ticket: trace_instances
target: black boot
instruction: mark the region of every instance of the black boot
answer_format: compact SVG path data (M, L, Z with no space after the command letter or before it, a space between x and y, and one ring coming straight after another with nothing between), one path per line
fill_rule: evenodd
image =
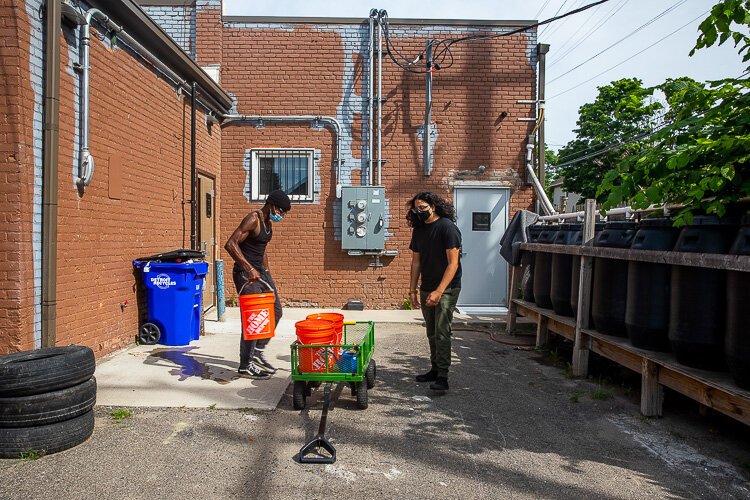
M437 378L437 372L435 369L431 369L431 370L423 374L419 375L416 376L416 381L419 382L428 382L435 381Z
M431 390L438 391L449 391L449 386L447 377L439 376L435 380L429 387Z

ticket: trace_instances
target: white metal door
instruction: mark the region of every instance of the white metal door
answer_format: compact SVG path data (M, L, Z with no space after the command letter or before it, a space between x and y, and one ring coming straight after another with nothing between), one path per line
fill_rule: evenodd
M508 225L508 210L509 188L468 186L455 188L455 204L457 215L457 223L462 235L462 287L457 306L497 308L507 305L507 289L508 269L507 264L499 255L499 242Z

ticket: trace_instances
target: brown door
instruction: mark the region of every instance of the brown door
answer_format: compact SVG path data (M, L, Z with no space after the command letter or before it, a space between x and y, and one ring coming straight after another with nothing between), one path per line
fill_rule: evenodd
M215 305L215 278L214 274L215 260L215 206L214 179L200 174L198 175L199 185L199 234L200 250L205 252L208 265L208 274L206 278L203 293L203 304L204 312Z

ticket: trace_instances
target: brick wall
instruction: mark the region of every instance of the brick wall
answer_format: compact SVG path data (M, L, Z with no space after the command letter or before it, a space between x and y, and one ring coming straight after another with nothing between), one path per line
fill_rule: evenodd
M116 49L92 35L91 39L90 108L90 150L96 161L95 178L82 194L74 185L79 156L77 146L78 78L71 65L78 60L77 51L65 43L63 48L61 86L58 265L57 342L63 345L71 343L91 346L99 356L133 342L138 326L138 307L132 259L190 245L190 190L190 98L181 95L121 42ZM215 126L208 132L203 112L199 109L197 116L197 165L202 172L215 176L219 183L221 130ZM116 193L118 168L121 176L121 194Z
M31 75L33 70L35 85L41 85L41 69L37 63L32 65L32 44L32 33L39 28L32 25L26 4L21 4L17 9L4 3L0 7L0 354L34 348L34 271L32 247L35 163L35 120L39 120L39 114L35 112L35 98ZM32 10L36 5L28 5Z
M269 247L271 266L284 300L289 304L305 304L338 308L350 298L362 298L369 308L398 306L407 294L411 256L408 247L411 231L404 220L406 203L417 191L432 190L450 198L458 172L487 165L487 172L474 180L493 181L511 188L510 213L533 205L533 190L523 182L526 141L532 125L516 118L533 116L531 105L516 102L535 98L535 33L453 46L454 66L434 74L432 119L437 135L434 150L434 170L431 177L422 176L421 140L417 132L424 115L424 76L405 72L386 58L383 62L383 157L386 161L382 174L390 213L386 249L400 251L396 258L384 258L384 268L368 267L369 258L349 256L340 249L340 201L335 199L334 135L327 129L318 132L305 125L228 126L224 129L222 149L223 243L244 215L254 207L242 193L247 174L242 162L244 153L253 148L292 147L313 148L321 151L319 179L321 190L313 203L298 203L282 222L274 227L274 240ZM342 182L358 184L366 169L367 102L367 25L256 24L224 21L222 86L237 97L239 113L257 115L323 115L337 117L344 125ZM423 50L426 37L455 36L478 30L452 26L390 26L394 45L404 54L415 55ZM203 41L198 35L199 53ZM498 33L503 28L487 28Z

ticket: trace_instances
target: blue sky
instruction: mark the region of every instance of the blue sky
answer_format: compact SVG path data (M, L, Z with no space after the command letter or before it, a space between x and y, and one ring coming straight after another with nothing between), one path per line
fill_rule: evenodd
M692 57L687 56L697 37L697 27L715 2L711 0L611 0L602 5L552 24L540 30L539 42L552 45L548 55L546 120L547 142L554 150L572 139L579 106L594 100L597 94L597 87L624 77L639 77L647 85L656 85L669 77L688 76L702 81L740 75L745 70L732 44L701 50ZM308 0L224 0L224 15L319 17L350 17L366 19L372 8L385 9L391 18L466 19L489 20L543 20L593 2L594 0L435 0L428 1L394 0L361 1L357 0L319 2ZM665 11L661 17L653 19Z

